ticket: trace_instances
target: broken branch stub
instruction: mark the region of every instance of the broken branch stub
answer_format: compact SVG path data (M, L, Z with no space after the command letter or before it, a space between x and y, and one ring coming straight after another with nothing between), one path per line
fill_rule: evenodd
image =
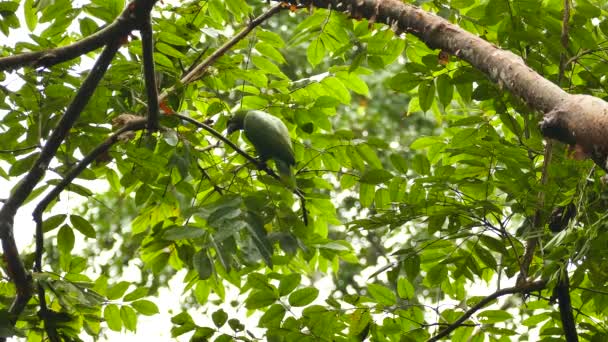
M599 166L603 169L608 172L608 167L605 162L608 156L608 103L598 98L588 95L569 95L567 99L559 104L552 110L546 113L540 124L540 128L542 133L545 137L555 139L569 145L578 152L583 153L583 157L589 157Z

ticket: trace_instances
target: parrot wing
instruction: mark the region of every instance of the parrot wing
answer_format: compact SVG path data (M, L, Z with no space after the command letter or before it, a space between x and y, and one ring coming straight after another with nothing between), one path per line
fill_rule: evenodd
M253 145L260 157L264 160L271 158L276 161L280 161L290 166L295 164L295 157L288 129L280 119L270 114L260 111L249 111L244 120L244 132L246 136Z

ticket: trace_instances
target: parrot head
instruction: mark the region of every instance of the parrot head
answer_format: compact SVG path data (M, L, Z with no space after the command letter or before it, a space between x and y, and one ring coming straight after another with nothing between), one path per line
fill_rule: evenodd
M247 113L246 111L239 111L233 115L228 121L227 126L227 134L229 135L238 130L242 130L244 127L244 120Z

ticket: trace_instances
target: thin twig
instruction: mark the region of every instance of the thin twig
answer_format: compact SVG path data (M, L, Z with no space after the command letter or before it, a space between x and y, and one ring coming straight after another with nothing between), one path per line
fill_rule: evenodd
M13 153L26 151L38 148L41 146L37 145L34 145L32 146L31 146L19 148L8 150L0 150L0 153L3 154L11 154Z
M548 139L546 143L541 177L540 182L541 188L539 191L537 196L538 200L537 208L534 215L531 231L531 237L526 242L525 250L520 267L520 273L517 278L517 284L524 283L529 275L529 268L534 256L535 251L539 241L539 233L542 232L543 224L543 212L545 205L545 192L544 188L548 181L549 167L552 158L553 144L552 140Z
M494 300L505 295L519 293L527 293L532 291L536 291L544 289L546 284L543 280L534 282L520 284L514 287L501 289L487 296L468 310L457 320L449 325L448 327L441 331L436 335L430 338L427 342L432 342L437 341L449 335L453 331L462 325L468 318Z
M193 124L198 127L203 129L210 133L215 137L223 142L256 166L258 170L262 170L275 179L281 182L281 178L270 168L263 162L251 156L227 138L208 125L191 118L187 116L175 113L171 115ZM305 202L305 194L300 190L295 188L291 191L299 197L301 204L304 225L308 225L308 214Z
M244 38L251 31L273 15L277 13L284 8L282 4L277 4L259 16L250 21L247 26L211 54L202 62L194 68L180 80L179 85L180 86L191 83L201 78L209 66L213 64L216 60L227 52L231 48ZM173 92L177 89L178 85L175 85L163 91L159 98L159 102L163 101Z

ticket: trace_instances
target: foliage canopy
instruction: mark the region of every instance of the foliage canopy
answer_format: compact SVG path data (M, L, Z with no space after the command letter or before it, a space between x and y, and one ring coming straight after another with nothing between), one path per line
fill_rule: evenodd
M149 21L141 7L154 5L154 1L94 0L81 4L67 0L0 1L1 57L17 56L26 52L44 52L35 60L11 66L0 58L0 176L11 183L32 181L25 176L46 169L46 177L34 181L22 201L36 205L37 239L14 255L9 232L32 234L0 214L4 257L0 283L0 337L23 336L32 341L99 338L117 332L137 333L139 319L165 310L158 296L173 278L183 283L180 312L173 312L171 336L194 340L349 341L418 341L443 338L455 341L557 340L568 333L564 312L574 313L578 338L593 341L608 340L608 270L604 175L592 162L572 159L564 145L545 143L537 124L543 116L465 61L428 47L422 39L365 16L353 18L339 10L241 0L156 2ZM570 92L608 98L605 42L608 36L608 5L599 0L570 1L420 0L413 3L520 57L535 71ZM273 164L259 165L252 147L237 134L221 140L231 114L238 110L264 110L286 123L294 145L297 184L304 201L277 180ZM83 48L73 57L54 63L59 54L43 55L48 49L69 46L94 35L103 35L108 67L104 75L99 49ZM85 100L73 126L64 126L64 120L78 101ZM554 304L560 293L564 285L571 307ZM54 151L46 148L62 128L66 131ZM97 75L101 76L88 95L82 89ZM0 197L15 198L20 184ZM161 104L157 130L152 116ZM21 265L26 269L32 278L18 276ZM51 164L36 164L47 156ZM136 28L141 34L125 35Z

